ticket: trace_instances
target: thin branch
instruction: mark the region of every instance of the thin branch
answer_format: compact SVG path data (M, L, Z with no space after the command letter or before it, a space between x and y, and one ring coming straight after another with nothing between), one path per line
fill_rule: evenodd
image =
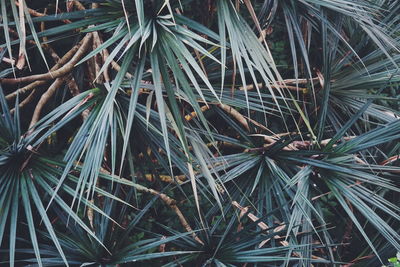
M33 126L37 123L40 117L41 112L45 104L49 101L56 91L64 82L66 78L67 77L60 77L62 78L57 78L48 89L41 97L35 108L29 127L31 132L33 130Z
M85 8L83 5L84 4L82 4L78 1L76 0L74 0L72 1L74 5L77 9L81 11L86 9Z
M73 97L78 95L79 93L80 95L80 91L78 86L73 76L71 75L69 79L67 81L67 85L71 94Z
M146 192L156 196L159 196L162 201L167 205L175 212L178 217L181 224L185 229L186 231L191 232L194 239L199 243L204 245L204 243L193 231L193 230L180 210L177 205L175 200L171 198L165 194L150 188L148 188L138 184L136 184L135 187L138 191Z
M50 51L46 45L46 43L42 43L39 45L41 45L45 52L50 53L48 54L52 56L52 51ZM8 28L8 30L14 37L19 38L19 37L18 33L14 30L10 28ZM27 43L34 46L37 46L36 42L32 40L26 40Z
M297 82L297 84L306 84L311 81L317 81L320 79L316 78L312 78L314 79L288 79L280 81L279 80L276 84L283 88L287 88L287 89L295 91L299 91L305 93L309 90L308 89L303 87L294 86L288 85L291 84L296 84L296 80ZM255 88L254 84L250 84L245 87L241 86L240 88L239 86L239 90L251 90ZM258 83L257 85L258 87L262 87L263 85L263 83ZM277 86L273 84L271 84L269 85L273 88L277 88Z
M7 101L14 99L17 95L17 94L21 95L38 87L46 84L48 82L45 80L43 81L35 81L32 83L19 89L14 92L7 95L6 98ZM64 65L69 61L70 61L72 57L76 54L80 47L81 42L77 44L63 56L50 70L50 71L54 71L58 69ZM0 81L1 83L1 78Z
M38 87L46 84L48 82L46 81L36 81L30 84L29 84L6 96L6 100L13 100L17 95L17 94L21 95ZM77 52L80 46L80 42L72 48L50 69L50 71L54 71L58 69L67 63Z
M60 58L53 48L46 42L48 42L48 38L45 36L43 36L43 40L42 47L46 49L50 54L53 59L53 60L56 64L60 59ZM45 31L45 23L44 21L40 23L40 28L42 32ZM45 8L44 12L44 16L46 14L47 10L47 8Z
M243 207L236 201L232 201L232 205L240 210L240 217L243 217L245 214L251 221L255 222L259 221L257 225L263 230L266 230L267 233L269 233L268 229L270 228L267 224L262 221L261 222L259 218L252 213L247 211L250 209L247 207ZM273 232L278 232L283 230L286 226L287 225L283 224L279 226L274 228ZM285 240L278 241L281 245L286 247L289 246L289 242ZM259 243L259 248L260 248L266 244L271 238L269 238ZM301 257L301 254L297 252L292 252L294 256ZM273 238L276 239L281 239L282 237L276 234ZM312 255L311 255L313 259L322 259L322 258Z
M111 64L112 68L116 70L116 71L120 71L121 68L119 64L113 60L112 59ZM126 71L125 75L128 79L132 79L133 77L133 75L131 73L127 72Z
M400 160L400 154L398 155L396 155L389 158L381 162L380 165L386 166L387 165L398 160Z
M9 94L5 97L7 101L12 100L18 95L16 94L22 95L37 88L38 87L46 84L49 81L35 81L35 82L28 84L28 85L21 88L12 93Z
M19 25L21 36L19 36L20 40L19 45L19 52L17 61L16 66L19 70L22 70L25 65L26 61L25 57L26 55L26 29L25 24L24 5L25 1L21 0L18 1L19 11L19 19L20 25Z
M145 174L144 177L147 180L151 182L154 181L154 177L158 177L162 182L170 183L174 183L176 182L179 184L183 183L186 179L186 175L178 175L174 176L174 178L168 175L161 175L163 174L157 175L149 174Z
M26 83L35 81L40 80L48 80L58 78L64 76L72 71L78 61L83 57L90 45L92 38L92 33L88 33L83 39L78 47L76 52L68 63L57 69L53 71L51 70L47 73L28 76L24 77L16 78L8 78L0 79L1 84L13 84ZM56 65L61 65L60 63Z
M29 95L29 96L24 99L18 106L20 110L22 109L29 103L33 100L36 93L37 92L35 88ZM11 114L14 114L15 110L15 108L12 108L10 111Z
M26 7L28 11L29 14L36 17L42 17L46 16L46 12L42 13L39 12L35 10L28 7ZM72 23L71 21L67 19L63 19L62 21L67 24ZM20 6L19 2L17 1L15 1L16 5L19 6Z
M15 61L16 60L12 59L6 57L4 57L3 56L2 61L11 65L15 65Z
M190 121L194 118L198 116L197 112L195 111L191 112L190 114L186 115L185 116L185 120L189 122ZM210 109L210 106L206 105L203 106L199 109L203 112L204 112Z
M250 131L250 129L246 118L235 109L225 104L218 104L217 106L219 107L236 119L247 131Z
M324 193L319 195L312 198L311 197L311 201L314 201L320 198L331 194L333 192L331 191ZM346 188L349 188L360 185L362 183L358 181L356 183L346 186Z
M185 229L187 232L191 232L194 239L201 244L204 245L204 242L196 235L186 219L183 214L178 207L177 204L176 200L173 199L165 194L150 188L148 188L139 184L133 183L133 187L137 190L141 192L149 193L156 196L160 197L161 200L173 210L178 217L179 220L181 224ZM103 173L110 175L110 172L106 170L103 167L99 170ZM119 177L115 177L115 179L121 179L121 180L129 182L131 185L131 181L127 179Z

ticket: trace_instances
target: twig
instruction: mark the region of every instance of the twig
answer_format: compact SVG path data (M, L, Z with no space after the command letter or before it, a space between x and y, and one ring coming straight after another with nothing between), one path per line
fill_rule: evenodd
M236 201L232 201L232 205L240 210L240 218L246 215L251 221L255 222L260 220L258 217L247 211L250 209L247 207L243 207ZM268 228L269 230L269 226L265 223L261 221L256 224L263 230L266 230L268 234L269 233ZM272 231L277 232L278 232L282 230L287 226L284 225L280 225L282 226L277 227ZM270 237L259 244L259 248L260 248L266 244L270 239ZM280 241L280 244L284 246L288 246L290 244L286 241ZM274 239L279 239L283 237L276 235L275 234Z
M26 49L25 44L26 46L26 34L25 21L24 8L24 4L25 2L23 0L19 0L18 3L19 11L20 33L21 33L19 45L19 52L17 61L16 66L19 70L22 70L25 65L26 61L25 59Z
M240 210L240 217L242 217L245 215L252 221L254 222L259 221L257 225L263 230L266 230L267 234L269 232L268 230L269 226L263 222L256 216L248 211L248 207L243 207L236 201L232 201L232 205ZM283 230L286 226L284 224L274 228L273 232L278 232ZM289 242L285 240L278 241L281 245L286 247L289 246ZM259 244L259 248L260 248L266 244L270 239L270 237ZM297 252L292 252L294 256L301 257L301 256L302 255ZM277 239L281 239L282 237L278 235L276 235L272 238ZM314 259L322 259L322 258L312 255L310 256Z
M165 194L157 191L153 189L142 186L143 185L136 184L135 187L138 191L146 192L160 197L160 199L174 211L178 217L180 222L185 229L186 231L191 232L194 239L199 243L204 245L204 243L193 231L193 230L180 210L177 205L175 200L171 198Z
M42 13L39 12L33 9L27 7L27 9L30 15L37 17L41 17L46 16L46 12ZM63 19L62 21L67 24L72 23L71 21L67 19ZM19 4L16 0L16 5L19 6Z
M78 86L73 76L71 74L70 79L67 80L67 84L70 92L73 97L78 95L79 93L80 95L80 91Z
M37 17L41 17L46 16L46 14L38 12L30 8L26 7L30 15ZM15 4L20 8L22 7L23 9L23 2L19 1L15 1Z
M103 57L100 58L98 57L102 55L97 54L91 59L93 63L92 66L93 69L94 67L94 80L91 80L91 82L95 82L96 81L101 84L104 82L104 75L101 75L100 70L101 70L102 58ZM96 31L97 32L93 32L93 43L92 45L94 50L101 45L100 37L98 32Z
M190 114L186 115L185 114L185 119L186 121L190 121L194 118L198 116L197 112L195 111L191 112ZM210 106L206 105L203 106L199 109L203 112L204 112L210 109Z
M75 0L73 1L72 1L74 5L77 9L81 11L84 10L85 10L85 8L79 1Z
M46 12L42 13L39 12L33 9L27 7L27 9L30 15L37 17L42 17L46 16ZM62 21L67 24L72 23L71 21L67 19L63 19ZM19 6L20 6L19 2L15 1L16 5Z
M48 42L48 38L45 36L43 36L43 40L42 47L48 50L48 51L53 59L53 60L56 64L60 59L60 58L53 48L46 42ZM42 32L45 31L45 23L44 21L40 23L40 28ZM46 14L47 10L47 8L45 8L44 12L44 16Z
M109 75L109 67L107 66L104 71L103 73L105 81L110 83L111 79ZM107 49L102 50L103 62L107 62L106 61L109 56L109 53Z
M10 59L6 57L3 57L2 60L3 62L13 65L15 64L15 60L14 59Z
M42 43L41 45L45 52L50 53L48 54L52 56L52 51L50 51L46 45L46 43ZM14 30L10 28L8 28L8 30L14 37L19 38L18 33ZM35 41L31 40L26 40L26 41L28 44L36 46L37 45Z
M283 150L289 151L309 148L310 146L316 144L316 142L314 141L294 141L285 147L284 146ZM265 141L268 143L262 147L247 149L246 152L252 152L268 150L270 146L278 141L279 139L280 138L276 139L274 138L279 135L277 135L273 137L271 136L264 136ZM333 139L326 139L319 142L320 146L325 146ZM347 141L353 139L358 136L349 136L347 137L342 138ZM367 164L359 158L355 156L355 160L359 163L364 164ZM337 145L332 145L335 146Z
M240 113L231 107L225 104L217 104L215 105L219 107L236 119L236 120L248 130L249 130L249 128L248 121L249 121L255 125L265 130L270 131L268 128L261 124L249 118L244 116ZM264 135L263 136L265 140L268 144L267 145L263 147L250 149L246 149L245 152L250 152L267 150L269 146L276 142L278 139L279 141L279 136L287 135L287 133L279 135L274 135L274 137L272 137ZM192 120L194 117L198 116L197 112L194 111L187 115L185 115L185 120L188 121ZM291 144L289 144L289 145L283 148L283 150L297 150L295 146ZM205 105L201 107L201 111L203 112L209 110L210 107Z
M161 175L145 174L144 177L147 180L151 182L154 181L154 176L158 177L162 182L171 183L175 183L175 181L179 184L183 183L186 179L186 175L177 175L172 178L171 176L167 175Z
M121 68L119 64L113 60L112 59L111 64L112 68L116 70L116 71L120 71ZM133 75L128 72L126 72L125 75L128 79L132 79L133 77Z
M311 78L313 79L288 79L280 81L279 80L276 84L284 88L295 91L300 91L305 93L308 91L307 88L295 86L291 86L287 84L306 84L311 81L317 81L320 79L316 78ZM251 90L255 88L254 84L250 84L245 87L239 87L239 90ZM258 87L262 87L263 85L263 83L258 83L257 85ZM272 88L276 88L277 86L273 84L269 84Z
M45 85L48 82L45 80L43 81L36 81L22 88L21 88L14 92L7 95L6 98L7 101L14 99L17 95L18 94L20 95L32 90L39 86ZM78 50L81 44L77 44L62 57L50 70L50 71L54 71L58 69L69 61Z
M64 76L69 73L73 69L75 65L83 56L89 47L90 43L92 39L92 33L88 33L83 39L76 52L68 63L57 69L53 71L51 70L47 73L28 76L24 77L16 78L5 78L0 80L1 83L6 84L11 84L26 83L35 81L40 80L48 80L58 78ZM61 65L60 63L56 65Z
M143 192L149 193L156 196L160 197L161 200L173 210L178 217L179 220L181 224L185 229L187 232L191 232L194 239L201 244L204 245L204 243L193 231L193 230L186 219L183 214L178 207L177 204L176 200L173 199L165 194L150 188L148 188L139 184L134 183L133 186L137 190ZM101 168L100 171L109 175L111 173L103 168ZM131 183L131 181L127 179L119 177L115 177L116 179L120 179L124 181L129 181L127 182Z
M400 160L400 154L398 155L396 155L389 158L381 162L380 165L386 166L387 165L395 161Z
M332 193L332 191L330 191L319 195L312 198L311 197L311 201L314 201L324 196L328 195ZM346 186L346 188L349 188L360 185L362 183L358 181L356 183Z
M103 49L100 54L101 55L96 55L94 58L95 64L95 68L96 78L99 77L98 83L102 83L103 81L102 76L106 82L110 82L110 78L108 72L108 68L109 66L106 67L104 71L100 74L101 65L105 63L107 58L108 58L109 54L107 49ZM96 31L97 32L93 32L94 36L93 45L93 49L95 49L100 46L102 45L103 41L99 33Z
M41 97L35 108L30 124L29 128L31 129L30 132L33 130L33 126L37 123L40 117L41 111L46 103L47 103L54 94L59 87L63 84L66 78L67 77L60 77L62 78L57 78L51 85L48 89Z
M355 264L356 264L356 262L366 259L370 259L374 257L376 255L371 255L373 254L357 258L353 260L349 263L345 265L341 266L344 267L349 267Z
M282 88L286 88L290 90L297 91L305 92L308 90L305 88L293 86L285 85L281 83L275 83L278 84L276 85L272 84L268 84L273 88L281 88L277 86L277 85L281 85ZM257 87L252 84L250 84L245 87L241 86L240 88L239 86L239 90L252 90ZM258 83L257 86L258 87L262 87L263 85L263 83Z
M32 101L36 93L36 89L34 89L29 95L29 96L24 99L18 106L20 110L26 106L26 105ZM15 108L12 108L10 111L11 114L14 114L15 110Z
M48 82L46 81L36 81L32 83L19 89L14 92L9 94L5 97L7 99L5 100L10 100L14 99L17 95L17 94L22 95L29 91L31 91L38 87L46 84Z
M218 104L217 106L219 107L236 119L247 131L250 131L250 129L247 121L245 117L236 110L233 108L225 104Z

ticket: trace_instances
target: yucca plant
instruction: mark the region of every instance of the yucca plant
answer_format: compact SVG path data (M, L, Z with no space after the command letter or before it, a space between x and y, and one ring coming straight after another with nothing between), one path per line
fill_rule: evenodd
M386 259L400 250L399 166L400 114L399 110L400 4L399 0L320 0L253 0L182 0L16 1L0 0L2 34L0 38L0 96L1 106L0 129L0 255L2 264L130 266L133 262L147 260L140 264L160 265L233 266L245 264L311 266L345 266L385 263Z

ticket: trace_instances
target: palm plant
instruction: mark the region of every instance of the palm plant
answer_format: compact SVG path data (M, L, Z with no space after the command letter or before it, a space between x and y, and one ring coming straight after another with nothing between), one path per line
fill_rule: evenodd
M60 176L63 172L61 166L57 166L58 162L52 162L38 153L34 148L40 146L41 142L40 138L46 138L51 132L44 134L38 139L37 137L46 125L42 125L35 131L22 135L21 131L20 118L18 103L18 96L12 118L2 91L0 91L0 100L2 108L2 116L0 121L1 129L1 142L2 146L1 161L1 188L2 196L0 201L1 207L0 242L9 244L9 262L14 265L17 236L17 232L22 231L21 226L25 218L28 230L37 260L41 263L41 259L36 232L37 223L34 214L38 213L50 237L65 263L68 264L65 256L46 210L45 203L49 201L49 196L54 195L54 191L53 187L57 185ZM55 196L55 201L61 209L70 215L77 224L82 226L94 239L100 241L89 228L84 225L81 219L65 202L68 195L73 195L72 187L76 186L77 182L74 176L68 174L68 183L61 185L63 191L66 196L63 199L60 194ZM85 199L84 203L109 218L94 205ZM4 234L7 228L9 232L8 238L4 238ZM23 209L25 216L22 216L20 209Z
M119 222L112 222L106 217L98 213L94 213L89 216L86 221L88 227L93 229L98 240L87 234L85 230L80 225L68 223L68 217L63 213L58 210L58 217L67 228L57 234L69 264L73 265L100 266L108 265L111 266L118 264L144 261L174 255L195 253L186 251L158 252L149 252L153 250L159 250L164 244L189 234L185 233L178 235L174 235L168 238L164 237L158 238L154 236L145 240L141 235L144 233L136 231L137 224L141 222L151 206L155 203L156 197L150 200L142 210L135 212L124 203L120 207L116 201L99 196L94 200L102 202L102 209L104 213L111 217L116 218ZM47 242L41 245L44 257L42 261L45 266L64 266L65 263L52 245ZM127 189L125 201L129 201L133 196L133 186ZM26 263L36 263L36 259L28 256L22 261ZM29 255L34 253L30 250L25 249L19 252ZM42 232L45 242L51 239L47 233ZM114 194L121 192L121 185L114 189Z
M182 264L229 266L244 263L316 265L364 264L363 260L380 261L400 250L398 188L400 136L399 103L400 24L398 0L323 1L303 0L279 1L183 0L177 1L157 0L43 1L0 1L3 34L0 38L0 96L1 108L0 129L0 239L2 262L45 265L115 265L141 260L151 264L177 265ZM350 246L360 241L364 246Z

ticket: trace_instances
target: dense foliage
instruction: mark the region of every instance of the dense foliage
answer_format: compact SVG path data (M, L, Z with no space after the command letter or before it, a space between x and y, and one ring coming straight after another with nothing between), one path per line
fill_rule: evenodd
M145 264L152 266L375 266L398 264L398 258L393 258L400 249L400 159L400 2L396 0L139 0L132 1L115 0L1 0L0 63L0 262L1 266L133 266Z

